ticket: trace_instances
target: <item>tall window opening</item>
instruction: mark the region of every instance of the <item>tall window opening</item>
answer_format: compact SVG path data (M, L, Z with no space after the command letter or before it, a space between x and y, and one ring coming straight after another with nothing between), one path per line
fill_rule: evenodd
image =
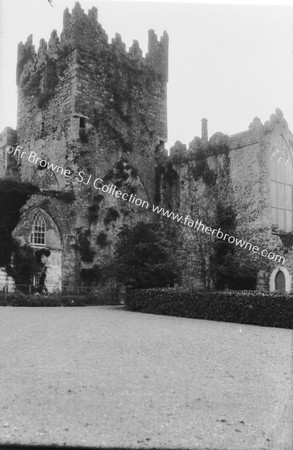
M285 291L285 277L283 272L282 271L278 271L275 278L275 291Z
M38 212L34 217L33 228L30 237L30 241L32 246L45 246L46 236L46 227L44 218L40 212Z
M293 207L292 188L293 169L291 156L288 149L287 149L284 144L275 149L271 157L271 204L272 224L277 226L281 231L290 232L293 230L293 216L292 211Z

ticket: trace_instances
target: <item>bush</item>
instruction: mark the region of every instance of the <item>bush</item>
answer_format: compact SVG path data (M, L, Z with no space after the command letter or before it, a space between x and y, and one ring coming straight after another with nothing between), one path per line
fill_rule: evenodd
M53 295L55 294L47 295L27 295L21 292L5 293L0 291L0 306L9 306L22 307L26 306L31 307L62 307L94 305L115 305L119 304L119 293L114 289L99 288L95 293L91 287L86 287L82 288L79 288L79 295L75 294L61 294Z
M6 296L2 292L0 295L0 306L16 306L21 307L25 306L32 307L49 307L72 306L85 306L86 304L87 296L67 295L68 296L62 295L55 296L53 295L26 295L20 292L13 293L7 293Z
M156 314L211 320L230 322L263 326L288 328L293 329L293 299L290 295L279 293L265 293L257 291L197 291L189 289L179 288L155 288L157 289L136 290L129 289L126 296L126 300L125 304L127 309L134 311Z
M133 227L125 226L121 228L118 237L114 250L115 256L115 275L118 281L130 287L140 289L161 287L173 285L178 278L176 263L175 258L171 256L171 252L174 247L175 238L174 229L168 227L164 227L162 224L139 222Z

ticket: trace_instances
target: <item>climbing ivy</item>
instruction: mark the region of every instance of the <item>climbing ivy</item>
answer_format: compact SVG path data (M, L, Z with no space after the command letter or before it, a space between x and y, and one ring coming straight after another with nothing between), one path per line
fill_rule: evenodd
M77 235L77 243L76 247L80 254L82 261L87 262L93 262L95 251L91 248L90 239L90 230L86 229L88 230L78 230Z
M109 207L111 208L108 208L104 221L104 222L105 225L109 225L112 221L116 221L119 216L119 214L117 210L113 207Z
M191 169L192 174L195 181L198 181L201 177L202 179L206 185L211 186L215 185L217 177L217 175L215 171L211 169L210 168L207 161L207 157L205 152L205 148L206 147L202 146L197 149L197 151L194 156L195 166L192 166Z
M104 196L100 194L94 196L92 203L88 208L89 214L89 218L91 223L97 220L99 215L100 205L100 204L104 198Z
M107 174L104 178L104 182L113 182L117 188L121 188L123 185L123 190L129 194L136 193L136 184L138 180L138 171L129 164L125 158L121 158Z
M37 100L37 104L39 108L44 108L50 99L54 96L57 84L65 69L66 65L65 57L67 56L69 49L65 48L59 51L57 60L52 58L47 55L45 61L46 66L44 70L40 69L37 71L32 73L28 72L26 76L23 77L22 82L22 91L25 96L34 96ZM22 72L24 65L30 58L29 54L25 54L25 58L21 62L18 68L19 74Z
M103 231L101 232L97 235L96 240L97 245L98 245L102 248L106 247L108 243L107 239L107 235Z

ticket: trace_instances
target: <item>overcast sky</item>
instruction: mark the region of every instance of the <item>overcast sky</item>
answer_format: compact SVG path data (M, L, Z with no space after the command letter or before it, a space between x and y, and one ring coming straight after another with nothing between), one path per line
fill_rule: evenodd
M267 5L220 5L214 4L154 2L104 2L79 0L85 12L94 5L98 8L98 19L111 39L118 31L128 48L136 38L145 54L147 50L147 30L153 28L160 37L165 29L169 35L168 129L168 147L178 139L187 144L201 132L201 118L208 118L209 135L219 131L230 134L245 130L256 115L264 122L278 107L282 110L293 132L293 5L281 6ZM47 41L53 28L60 34L62 29L63 11L66 7L73 8L75 0L53 0L53 7L45 0L0 0L0 133L6 125L16 128L16 94L15 73L17 45L19 41L25 41L29 34L33 34L36 49L43 36Z

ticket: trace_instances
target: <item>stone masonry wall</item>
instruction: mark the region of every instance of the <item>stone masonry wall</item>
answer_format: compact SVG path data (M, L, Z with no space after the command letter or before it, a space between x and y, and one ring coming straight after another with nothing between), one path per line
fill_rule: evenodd
M257 274L257 288L268 290L270 286L270 276L274 269L281 267L289 272L291 278L293 263L292 240L288 234L283 237L273 230L271 216L270 157L273 148L280 145L280 139L292 153L292 135L284 118L281 111L277 110L264 125L257 118L251 123L248 130L233 136L225 136L220 133L216 133L205 146L206 154L199 160L196 156L197 148L206 144L199 138L195 138L190 144L188 149L178 141L171 150L171 156L165 162L165 167L171 166L179 176L180 196L180 206L176 211L185 217L188 213L193 220L200 220L207 226L213 228L217 223L217 205L221 204L234 210L236 214L236 226L233 236L273 253L286 257L284 265L249 251L249 246L246 250L231 244L234 249L234 256L242 272L253 271ZM212 245L213 239L186 225L179 225L181 231L180 246L185 260L183 264L183 284L190 284L197 287L207 287L206 283L209 276L209 259L213 252ZM194 179L193 173L197 166L204 173L202 162L204 158L209 168L215 175L215 183L210 183L208 177L205 181L203 176L198 176ZM224 154L220 146L226 145L228 149Z
M100 177L105 183L118 185L120 189L130 193L151 204L155 191L155 167L158 144L162 147L167 139L167 111L166 86L168 75L168 37L165 33L159 42L153 30L149 30L149 46L147 54L144 58L136 40L128 53L118 33L110 44L107 35L97 20L97 10L93 7L86 15L77 2L71 13L66 9L64 13L63 30L59 38L54 30L48 43L42 39L36 52L30 35L25 44L20 43L18 49L17 79L18 93L18 121L17 130L18 142L26 153L21 162L21 179L33 182L46 191L45 197L35 196L29 201L28 208L40 207L50 215L59 228L62 241L62 272L63 284L78 283L80 270L108 264L113 254L113 248L120 225L133 224L140 220L151 220L149 211L101 192L93 182ZM56 164L71 173L68 177L26 160L31 151L50 164ZM55 191L60 192L72 192L73 196L69 204L53 195ZM23 222L28 213L24 207Z

